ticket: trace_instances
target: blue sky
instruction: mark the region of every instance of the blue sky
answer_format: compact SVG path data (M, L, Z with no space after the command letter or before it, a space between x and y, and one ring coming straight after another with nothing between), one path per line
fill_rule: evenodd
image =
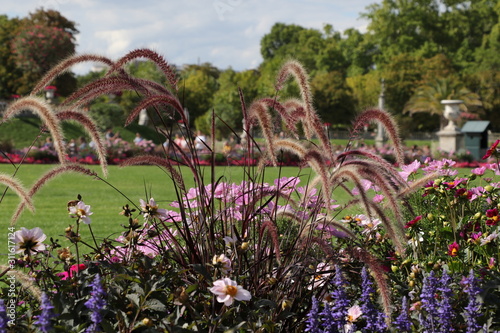
M231 67L236 70L243 70L257 67L262 61L260 54L260 39L270 30L274 23L279 22L300 25L304 27L320 29L327 23L332 25L336 31L342 31L348 28L354 28L364 31L367 22L359 18L366 6L382 0L192 0L55 0L34 0L12 1L2 0L2 13L12 17L23 17L40 7L58 10L62 15L78 24L77 53L97 53L115 59L136 48L146 47L151 48L162 54L168 61L177 65L209 62L221 69ZM74 71L80 74L90 70L91 64L77 66Z

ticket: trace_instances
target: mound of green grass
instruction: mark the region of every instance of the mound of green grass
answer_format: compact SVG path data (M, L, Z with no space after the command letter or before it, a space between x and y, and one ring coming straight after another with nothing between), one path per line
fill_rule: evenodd
M42 121L36 117L18 117L0 125L0 147L11 147L15 149L19 149L30 146L35 138L37 138L35 145L38 146L45 142L45 138L51 134L47 133L41 133ZM119 133L122 138L127 141L132 142L137 132L144 138L150 140L157 144L163 143L164 139L160 136L151 128L133 123L126 127L117 126L113 128L114 133ZM82 126L72 121L64 121L62 125L64 136L67 141L71 139L77 139L82 136L89 138Z

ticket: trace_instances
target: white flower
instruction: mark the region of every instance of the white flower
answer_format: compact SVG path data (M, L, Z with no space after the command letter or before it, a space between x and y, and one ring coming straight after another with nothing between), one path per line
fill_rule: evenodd
M325 284L329 277L332 273L333 270L332 267L325 263L319 263L317 266L315 275L312 278L311 284L306 289L311 290L315 288L320 287Z
M69 206L69 214L73 216L73 217L77 217L82 220L84 224L90 224L91 220L89 216L93 214L94 213L90 211L90 206L81 201L80 202L79 200L77 204L73 206Z
M16 244L16 253L34 254L41 251L45 250L45 246L42 242L46 239L46 236L40 228L36 227L32 229L27 229L23 227L14 233L14 241Z
M251 296L250 292L237 285L237 282L232 280L228 278L224 278L214 282L214 287L210 288L210 290L213 294L217 295L217 302L223 303L227 306L231 306L235 300L244 301L250 300Z
M150 198L149 202L147 204L144 200L140 199L141 209L143 213L145 219L154 218L156 217L166 219L168 218L167 210L158 208L158 206L153 198Z
M371 232L377 230L379 225L382 223L379 219L373 219L365 215L361 214L354 216L354 219L358 225L363 227L362 234L366 234Z
M220 256L215 255L212 262L214 266L220 268L221 272L224 274L228 274L232 269L231 265L232 265L231 261L225 254L221 254Z

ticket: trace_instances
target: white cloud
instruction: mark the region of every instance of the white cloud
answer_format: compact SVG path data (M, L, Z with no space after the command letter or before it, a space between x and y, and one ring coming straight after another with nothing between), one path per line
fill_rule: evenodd
M209 62L220 68L226 68L230 66L236 70L255 68L262 60L260 53L260 40L271 28L277 22L300 25L309 28L321 29L325 23L329 23L339 32L351 27L366 29L366 21L358 20L359 14L369 4L379 0L193 0L180 1L166 0L101 0L24 0L5 2L2 9L10 17L24 17L41 6L48 8L52 6L68 19L76 22L79 30L77 53L99 53L115 59L136 48L149 47L163 54L168 61L180 65L188 63ZM90 67L81 65L74 70L81 73Z
M122 54L127 52L131 44L131 41L129 36L129 32L126 30L120 29L122 30L99 31L95 33L95 37L105 40L107 46L105 54L111 57L115 58Z

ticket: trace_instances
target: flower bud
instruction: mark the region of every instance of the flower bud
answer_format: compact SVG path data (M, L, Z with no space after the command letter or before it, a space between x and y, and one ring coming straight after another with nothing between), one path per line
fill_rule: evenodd
M283 311L284 310L285 310L291 307L292 305L292 301L291 301L287 299L285 299L284 301L283 299L281 306Z
M405 260L402 262L402 265L405 265L411 262L412 260L409 258Z
M152 327L153 325L153 324L152 320L148 318L144 318L142 321L143 325L147 326L148 327Z
M430 212L427 216L427 218L428 220L433 221L434 219L434 215L431 213Z
M488 185L483 188L488 192L490 192L490 193L494 191L494 187L490 185Z

